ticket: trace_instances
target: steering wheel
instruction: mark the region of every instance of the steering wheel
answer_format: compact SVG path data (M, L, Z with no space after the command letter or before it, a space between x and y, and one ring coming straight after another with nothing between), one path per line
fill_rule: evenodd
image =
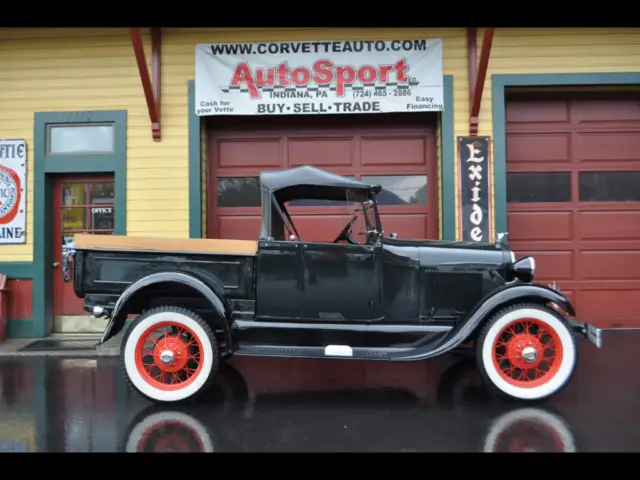
M350 230L354 222L357 220L358 216L354 215L348 223L338 235L332 243L339 243L342 239L348 243L353 244L358 244L352 238L349 233Z

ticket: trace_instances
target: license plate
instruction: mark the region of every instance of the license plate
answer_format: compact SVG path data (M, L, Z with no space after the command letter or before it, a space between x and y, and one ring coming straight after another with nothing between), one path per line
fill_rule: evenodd
M601 348L602 344L602 330L595 327L591 325L587 325L586 328L587 337L597 348Z

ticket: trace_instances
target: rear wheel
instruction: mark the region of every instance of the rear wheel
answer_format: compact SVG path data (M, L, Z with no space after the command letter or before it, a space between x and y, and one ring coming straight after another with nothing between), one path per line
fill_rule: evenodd
M122 357L124 371L131 385L138 393L155 402L177 402L192 399L208 388L215 377L219 364L219 351L215 335L207 323L198 315L188 309L166 306L149 310L137 318L123 340Z
M536 304L520 304L505 308L494 315L487 323L481 332L477 342L477 361L480 372L486 382L496 391L502 395L521 400L539 400L557 393L568 383L575 369L577 354L575 340L571 330L564 319L552 309Z

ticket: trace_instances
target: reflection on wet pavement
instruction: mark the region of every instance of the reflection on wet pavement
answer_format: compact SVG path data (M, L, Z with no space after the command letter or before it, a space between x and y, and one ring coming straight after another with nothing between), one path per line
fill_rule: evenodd
M49 357L0 358L0 452L23 451L77 452L102 451L152 452L283 451L389 451L396 452L457 451L513 452L640 451L639 406L640 381L637 348L640 332L607 332L601 351L583 341L575 379L556 397L543 403L527 404L508 402L492 397L482 384L471 358L448 356L435 361L395 364L333 360L236 359L223 369L215 386L194 404L186 406L155 406L130 391L120 370L118 358L68 359Z

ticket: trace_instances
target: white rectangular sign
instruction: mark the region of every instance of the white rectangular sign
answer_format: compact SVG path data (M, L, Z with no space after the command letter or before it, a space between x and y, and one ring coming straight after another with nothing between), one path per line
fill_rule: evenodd
M25 140L0 140L0 244L21 244L26 243L26 183L27 161L27 146Z
M273 115L410 112L443 110L442 39L412 39L408 40L322 41L223 44L197 44L195 54L195 79L196 115L201 116L224 115Z

